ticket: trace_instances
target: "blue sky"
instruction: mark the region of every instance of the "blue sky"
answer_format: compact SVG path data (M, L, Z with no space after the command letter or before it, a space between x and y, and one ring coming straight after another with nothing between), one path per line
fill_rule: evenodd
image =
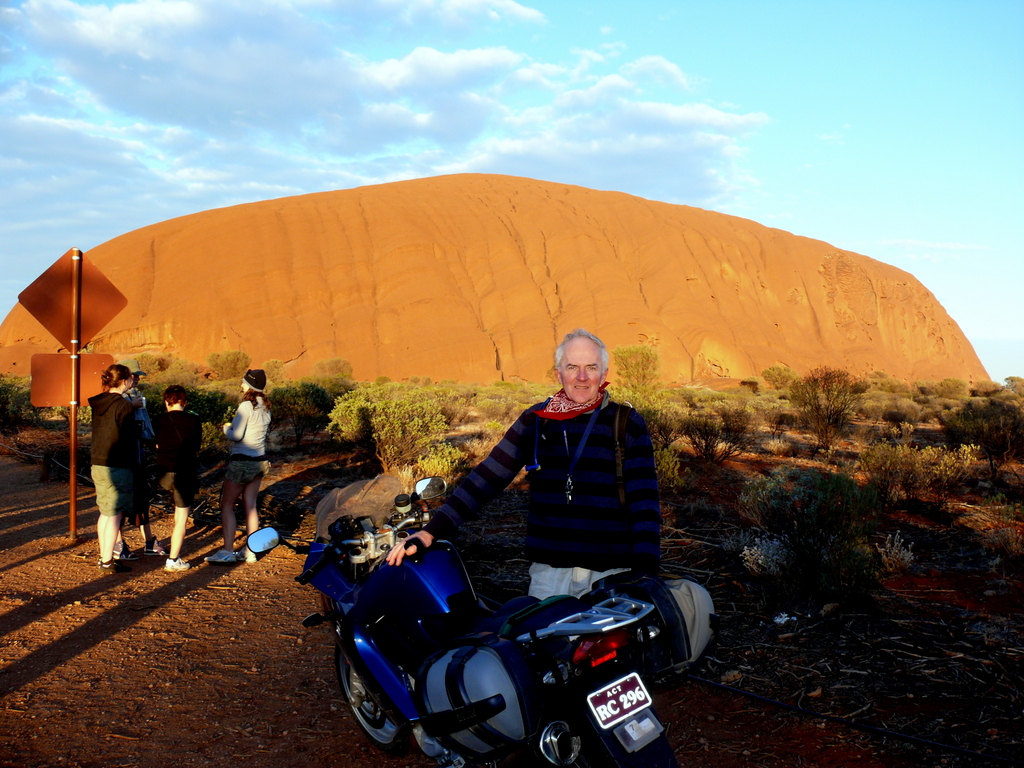
M140 0L136 2L8 1L0 13L0 316L6 315L22 289L72 245L86 250L124 232L179 215L262 199L456 172L506 173L612 190L730 213L852 250L910 271L934 293L972 341L992 379L1024 374L1024 254L1018 233L1024 209L1024 0L748 2L433 0Z

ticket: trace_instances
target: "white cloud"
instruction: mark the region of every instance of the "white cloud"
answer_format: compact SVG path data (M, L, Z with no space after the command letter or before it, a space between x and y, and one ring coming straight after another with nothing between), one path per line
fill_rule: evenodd
M628 77L647 77L657 82L665 82L688 90L692 87L689 79L677 65L660 56L650 55L641 57L622 66L619 70Z
M10 44L0 42L11 63L0 72L0 165L6 178L0 192L0 262L26 270L23 254L43 254L51 261L73 244L86 249L127 230L187 213L260 199L461 171L493 172L535 177L709 207L754 182L739 165L743 136L769 123L764 113L678 101L673 95L694 80L664 56L642 56L623 63L624 45L609 43L543 58L507 44L440 46L437 35L413 35L413 25L446 29L444 39L500 23L543 24L543 14L520 3L488 0L142 0L103 5L67 0L27 0L17 11ZM11 304L0 290L0 314Z
M452 53L444 53L433 48L418 47L401 59L390 59L377 63L371 62L356 69L357 73L362 77L367 88L383 88L390 91L404 91L423 88L456 88L469 87L492 81L495 75L510 71L524 59L523 55L515 53L504 47L459 50Z

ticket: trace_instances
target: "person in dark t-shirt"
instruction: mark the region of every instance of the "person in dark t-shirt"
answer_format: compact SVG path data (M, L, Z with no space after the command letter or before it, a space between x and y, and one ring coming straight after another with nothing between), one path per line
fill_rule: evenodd
M162 488L170 492L173 498L175 509L169 556L165 564L165 571L185 571L191 566L180 557L187 522L198 486L197 472L198 464L197 456L202 440L202 426L200 418L196 414L186 411L187 395L185 388L179 385L170 385L163 394L166 412L157 417L155 426L156 462L158 480Z

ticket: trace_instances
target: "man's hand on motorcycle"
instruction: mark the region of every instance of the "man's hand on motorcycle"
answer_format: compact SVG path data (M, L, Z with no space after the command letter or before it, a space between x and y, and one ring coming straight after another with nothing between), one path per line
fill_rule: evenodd
M400 565L407 555L411 556L417 554L421 549L425 549L430 547L434 540L433 536L425 531L420 531L406 538L402 546L397 546L389 552L386 558L387 564L395 566Z

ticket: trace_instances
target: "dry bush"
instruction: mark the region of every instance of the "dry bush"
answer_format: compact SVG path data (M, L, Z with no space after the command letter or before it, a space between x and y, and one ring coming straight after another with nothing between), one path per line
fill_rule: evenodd
M901 539L901 535L898 531L895 535L887 535L884 545L876 545L876 549L881 557L884 569L891 573L902 573L908 571L915 559L912 549L913 544L907 544Z
M763 442L763 447L766 452L778 457L789 457L795 455L795 446L791 441L780 437L770 437Z

